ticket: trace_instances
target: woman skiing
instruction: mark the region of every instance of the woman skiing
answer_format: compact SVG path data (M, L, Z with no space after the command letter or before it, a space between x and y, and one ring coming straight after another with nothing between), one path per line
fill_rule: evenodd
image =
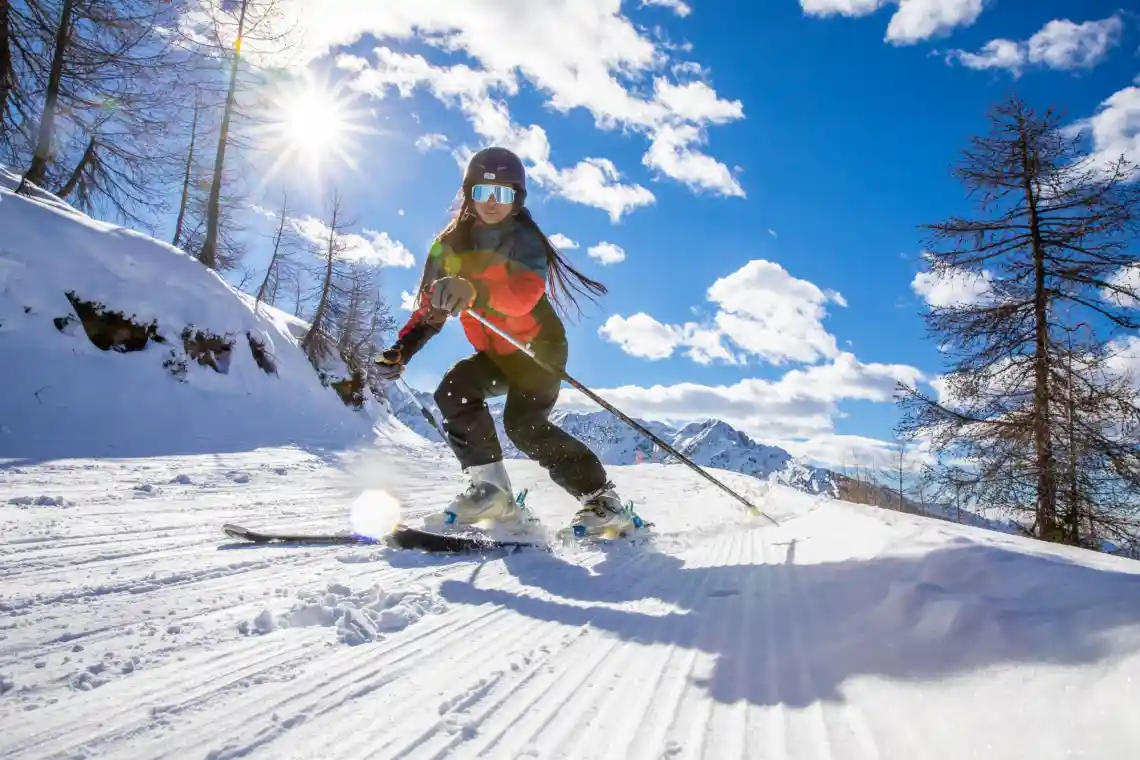
M537 225L524 205L526 194L525 169L516 154L497 146L477 152L468 163L462 186L462 201L455 217L439 235L429 252L418 294L418 306L392 346L377 359L382 378L398 379L410 359L441 329L448 317L471 309L532 350L550 366L565 370L569 350L564 327L550 300L562 309L564 297L577 304L569 288L597 295L607 293L605 286L583 275L565 261ZM560 392L561 380L465 312L460 321L475 353L449 367L434 394L448 443L471 480L469 487L454 499L443 514L444 522L468 525L485 520L510 523L519 517L497 433L485 401L506 395L503 423L507 437L526 455L548 471L552 480L583 504L570 525L578 533L623 532L633 526L632 515L624 509L600 461L589 448L548 420Z

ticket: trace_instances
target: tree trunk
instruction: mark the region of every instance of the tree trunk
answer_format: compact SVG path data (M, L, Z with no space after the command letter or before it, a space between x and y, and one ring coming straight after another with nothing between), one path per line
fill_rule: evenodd
M1069 392L1067 413L1068 419L1067 431L1069 454L1069 513L1067 517L1069 533L1068 539L1074 545L1080 545L1080 527L1081 521L1080 490L1078 486L1078 460L1074 419L1075 415L1075 402L1072 395L1072 356L1070 351L1068 372Z
M227 97L222 119L211 187L208 200L206 237L198 259L211 270L217 267L217 249L221 188L226 149L232 112L236 96L236 89L244 27L249 0L242 0Z
M1035 332L1033 427L1035 444L1035 464L1037 473L1036 518L1040 537L1051 541L1056 540L1056 484L1055 461L1053 453L1049 390L1049 332L1048 317L1049 295L1046 286L1045 246L1042 237L1033 180L1036 176L1035 157L1030 154L1024 131L1019 144L1024 190L1028 212L1035 277L1034 302Z
M52 64L39 129L38 142L30 165L21 182L17 192L23 192L26 183L41 185L45 176L53 142L54 123L59 96L65 58L70 40L73 4L75 0L64 0L56 36Z
M277 265L282 242L287 214L287 194L283 199L279 225L274 238L272 255L263 280L255 297L255 314L266 295L271 277L275 280L274 272Z
M8 97L9 92L15 88L15 72L12 60L10 30L10 7L9 0L0 0L0 130L4 128L5 117L7 113Z
M328 305L333 280L334 266L337 250L338 219L339 207L334 199L331 219L328 243L326 251L326 267L319 299L311 322L311 326L302 342L301 346L314 364L316 364L316 347L320 345L323 323Z
M189 199L189 195L192 178L192 171L196 141L196 132L200 107L200 100L196 95L190 134L190 139L184 173L184 179L181 194L179 210L172 239L172 245L177 247L181 238Z
M899 508L899 512L906 512L904 490L904 476L905 454L905 447L900 441L899 446L898 482Z
M93 135L89 141L83 155L68 180L56 193L59 198L64 199L68 197L79 183L82 173L89 163L95 159L96 139Z

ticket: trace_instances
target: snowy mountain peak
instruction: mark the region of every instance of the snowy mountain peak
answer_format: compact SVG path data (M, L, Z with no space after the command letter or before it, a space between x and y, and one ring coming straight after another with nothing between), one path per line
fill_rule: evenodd
M702 467L721 469L777 481L811 493L835 493L833 478L829 471L798 462L784 449L759 443L724 421L713 418L676 427L658 421L635 420L677 451ZM558 409L550 416L553 422L584 442L608 465L629 465L647 463L668 463L674 460L673 456L608 411L582 412ZM389 395L393 413L403 423L431 441L442 440L423 415L418 403L426 405L437 420L441 418L430 393L415 390L411 396L402 388L393 388ZM507 458L526 458L509 440L502 423L503 402L495 399L489 406Z

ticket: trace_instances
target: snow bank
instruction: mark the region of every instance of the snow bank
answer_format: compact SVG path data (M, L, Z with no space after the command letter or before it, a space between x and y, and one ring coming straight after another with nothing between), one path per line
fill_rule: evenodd
M259 447L293 445L309 448L340 448L373 439L376 419L389 428L402 428L374 407L361 414L347 408L332 389L324 387L298 345L304 323L264 304L255 315L250 300L183 251L134 231L93 220L55 200L40 201L12 194L13 176L6 172L0 179L0 363L5 369L0 397L0 458L120 457L251 450ZM89 303L104 307L148 331L135 330L133 350L102 350L89 339L79 312ZM214 354L212 367L196 361L197 330L232 344L229 354ZM113 324L107 329L118 339L125 330Z

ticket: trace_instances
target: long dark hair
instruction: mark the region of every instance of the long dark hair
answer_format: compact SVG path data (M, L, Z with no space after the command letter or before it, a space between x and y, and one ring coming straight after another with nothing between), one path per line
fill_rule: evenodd
M575 293L585 295L596 303L596 297L607 294L609 289L602 283L586 276L567 261L541 229L526 207L522 207L515 213L519 222L537 233L546 251L548 272L548 283L547 294L558 311L567 316L567 304L572 305L580 316L582 311ZM452 248L464 250L472 247L471 228L478 219L467 191L462 191L461 200L455 216L438 235L439 240L454 241Z

